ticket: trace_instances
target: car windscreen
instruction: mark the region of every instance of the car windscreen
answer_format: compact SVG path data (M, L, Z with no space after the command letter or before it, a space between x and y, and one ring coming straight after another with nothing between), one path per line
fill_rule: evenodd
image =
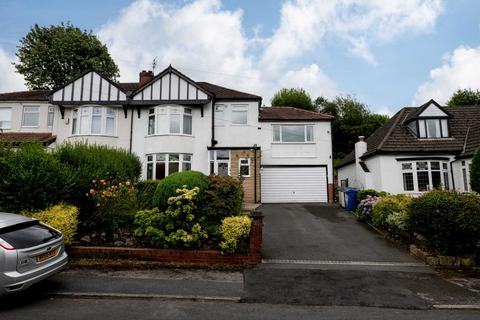
M32 221L25 223L19 224L0 229L0 237L11 245L15 249L22 249L37 246L49 242L53 240L61 237L61 234L56 231L41 224L37 221Z

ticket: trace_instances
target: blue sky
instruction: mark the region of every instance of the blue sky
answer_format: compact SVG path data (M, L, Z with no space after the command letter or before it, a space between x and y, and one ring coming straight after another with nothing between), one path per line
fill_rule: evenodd
M160 69L171 64L198 81L205 80L263 95L267 105L272 94L281 87L305 87L314 98L319 95L330 97L340 94L351 94L369 105L372 110L390 114L407 105L418 104L431 97L443 103L452 92L460 87L480 88L480 40L480 1L474 0L301 0L279 1L228 0L168 1L157 0L75 1L28 1L0 0L0 72L7 75L0 83L0 91L22 89L22 79L15 75L10 65L20 38L25 35L32 24L48 25L68 21L81 28L92 29L107 46L120 67L122 81L135 81L139 71L148 68L153 57L158 57Z

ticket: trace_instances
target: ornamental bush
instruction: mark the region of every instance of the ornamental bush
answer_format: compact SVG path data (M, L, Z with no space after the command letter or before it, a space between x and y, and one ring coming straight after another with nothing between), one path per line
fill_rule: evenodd
M196 204L197 197L201 188L195 187L192 189L177 189L177 196L168 198L168 207L166 211L162 212L157 208L139 211L135 216L135 224L137 227L135 231L135 235L146 239L153 246L166 248L170 247L179 248L197 248L203 245L204 241L208 238L207 232L202 227L200 223Z
M412 200L411 196L403 195L395 195L383 197L373 206L372 211L372 224L376 227L386 229L388 229L389 224L387 222L388 216L395 214L399 214L405 218L408 211L408 207ZM395 220L391 220L392 223Z
M6 145L2 145L0 155L0 211L19 213L24 210L29 211L42 210L50 206L65 200L70 192L74 190L74 185L71 173L66 166L53 156L41 144L32 144L28 143L20 146L14 149Z
M222 224L220 228L220 232L222 236L223 240L219 245L221 250L222 254L231 254L239 251L243 252L247 251L248 247L248 239L250 232L252 220L249 216L237 216L235 217L227 217L222 220Z
M460 255L478 253L478 245L480 242L480 197L476 194L461 194L454 191L448 191L436 190L424 194L420 197L413 200L410 209L410 225L413 232L422 236L427 248L434 252L445 255Z
M359 220L362 221L370 222L371 221L372 209L375 204L381 199L380 197L376 196L367 195L366 198L361 200L355 211Z
M478 148L475 152L472 161L470 169L470 181L471 189L476 192L480 194L480 148Z
M78 219L78 208L70 205L63 204L59 204L42 211L31 213L24 214L38 220L58 230L62 233L64 237L64 241L66 245L72 244L77 231Z
M166 177L159 182L153 198L153 205L159 208L160 212L166 210L168 206L168 201L170 197L174 197L177 193L177 189L182 188L190 188L198 187L199 190L196 198L199 203L203 203L204 190L208 187L208 182L207 177L203 173L195 171L186 171L184 172L180 172L174 173Z
M138 157L125 150L99 145L91 145L83 143L71 144L63 144L55 151L54 155L60 162L68 167L73 176L74 187L67 201L77 206L80 210L80 221L90 220L90 214L95 210L95 202L90 198L85 196L90 190L95 187L92 181L106 180L110 184L114 184L127 181L134 183L139 179L141 172L141 163Z
M363 200L367 198L367 196L376 197L383 197L389 194L386 193L386 192L374 190L375 189L362 189L357 192L357 200L359 201Z

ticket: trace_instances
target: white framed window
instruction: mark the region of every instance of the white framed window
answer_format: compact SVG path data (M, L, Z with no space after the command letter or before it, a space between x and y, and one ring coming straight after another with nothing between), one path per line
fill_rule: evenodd
M160 180L171 174L176 172L189 171L191 170L191 166L192 154L166 153L158 153L156 154L150 154L146 155L146 166L147 164L146 172L148 180Z
M215 122L214 120L215 126L223 126L225 121L225 114L226 106L224 105L215 105L215 110L214 114Z
M112 136L115 135L116 126L117 110L111 107L87 106L81 107L72 110L72 135L108 135Z
M445 138L449 137L448 119L436 119L421 119L417 120L418 126L418 136L421 138Z
M230 150L211 150L210 153L210 174L216 174L222 176L229 176L230 174Z
M314 142L314 129L313 125L273 125L273 142L290 143L299 143Z
M12 108L6 108L2 107L1 109L0 107L0 129L11 129L11 122L12 112Z
M49 106L48 108L47 121L47 126L51 128L52 126L53 128L54 118L55 108L53 106Z
M448 163L440 161L432 161L427 159L425 160L420 160L412 162L401 162L401 166L403 186L404 191L409 192L423 192L435 189L443 188L447 190L449 189L449 185Z
M38 127L39 125L39 106L24 106L23 108L22 127Z
M192 135L193 129L192 109L179 106L157 106L149 110L148 127L148 135L163 134L177 134Z
M462 171L462 179L464 192L468 192L471 191L470 188L470 164L466 163L468 162L464 160L463 159L461 163Z
M232 120L232 124L237 125L246 125L248 122L248 109L246 105L233 105L231 114Z
M250 177L250 158L240 158L239 161L239 175L242 177Z

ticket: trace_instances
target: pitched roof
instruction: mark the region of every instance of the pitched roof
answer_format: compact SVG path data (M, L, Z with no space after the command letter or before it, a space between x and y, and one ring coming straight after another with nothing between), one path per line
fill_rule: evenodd
M205 90L215 95L217 100L221 99L228 100L261 100L263 99L259 96L248 93L243 92L220 86L207 82L196 82L196 84Z
M0 133L0 141L5 142L16 144L20 143L31 142L39 142L45 145L49 145L56 141L56 136L52 135L52 133L42 133L20 132L10 132L6 133Z
M30 91L21 91L4 93L0 93L0 101L48 101L48 95L52 92L49 90L32 90Z
M296 121L298 120L303 121L329 121L333 120L333 116L321 113L306 110L292 107L261 107L260 110L259 121Z
M418 139L407 127L404 123L406 119L412 119L411 115L418 112L418 108L403 108L386 123L366 139L367 147L367 152L361 157L364 159L379 153L396 153L429 154L448 153L459 156L467 157L472 155L476 148L480 147L480 105L475 106L460 106L448 108L448 113L451 117L449 121L450 134L450 138L426 139ZM337 166L337 168L347 165L355 161L354 150L348 154L344 158Z

